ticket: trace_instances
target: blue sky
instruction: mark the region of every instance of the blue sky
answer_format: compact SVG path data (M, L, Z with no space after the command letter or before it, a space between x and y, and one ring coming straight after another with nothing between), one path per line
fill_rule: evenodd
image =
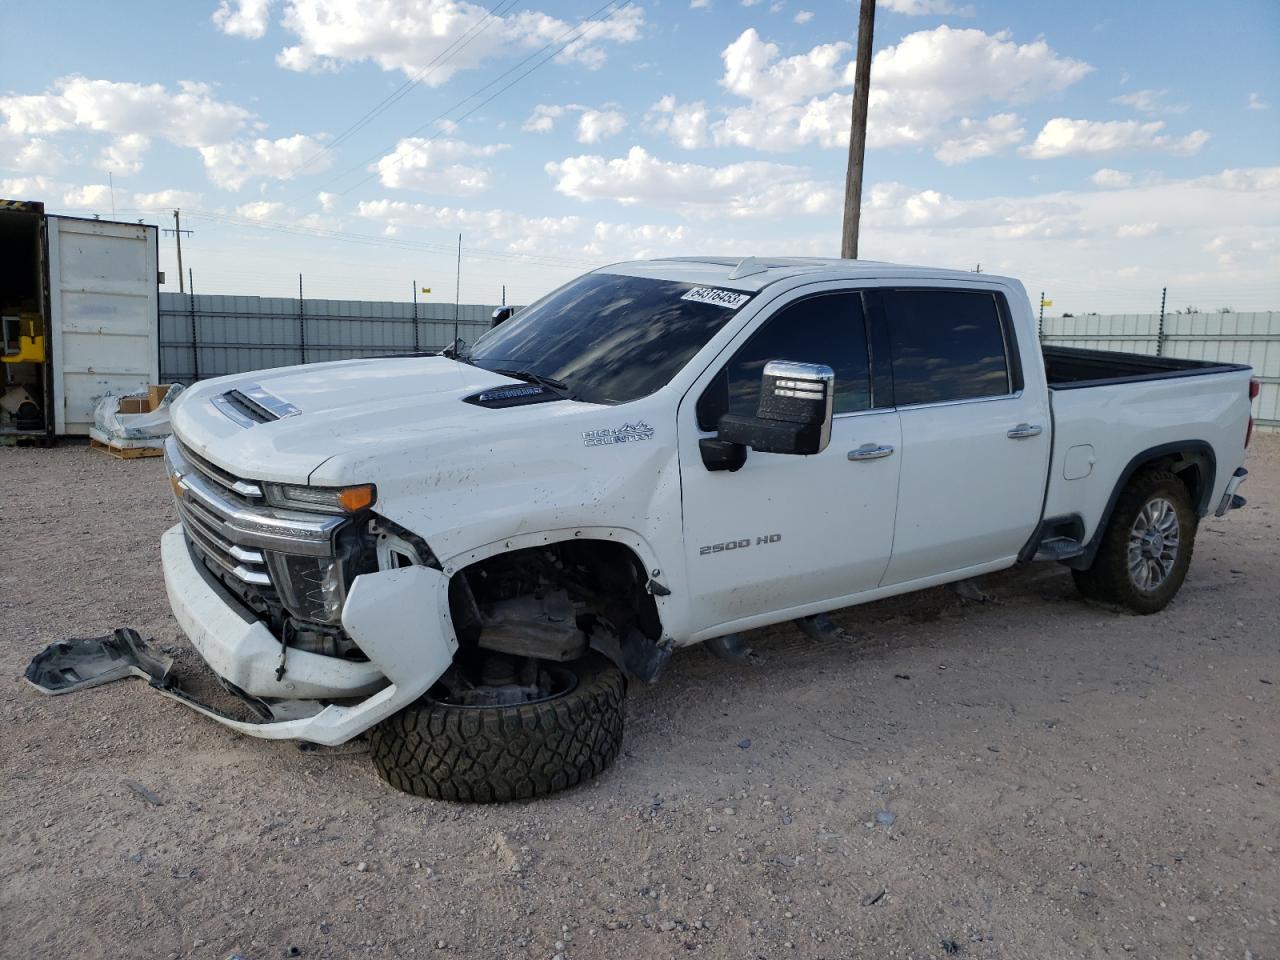
M0 69L0 196L44 200L51 211L111 216L168 224L175 205L193 231L183 249L200 291L295 296L300 271L310 297L408 299L413 280L452 300L456 236L463 233L463 300L526 302L578 272L617 259L694 253L835 255L838 242L856 22L856 5L805 0L498 1L493 7L437 0L212 0L177 4L23 3L7 7L7 36L59 39L9 46ZM1188 2L1035 4L976 0L881 0L877 12L861 255L1009 273L1055 299L1053 311L1155 311L1164 284L1176 306L1280 308L1280 4L1234 1L1212 11ZM172 240L162 244L161 267L175 279Z

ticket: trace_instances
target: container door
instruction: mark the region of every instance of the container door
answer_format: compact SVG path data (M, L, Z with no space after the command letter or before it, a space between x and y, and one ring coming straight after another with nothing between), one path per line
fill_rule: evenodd
M94 408L100 397L140 392L159 379L157 241L156 227L136 224L48 217L49 312L55 431L61 435L86 435L92 425Z

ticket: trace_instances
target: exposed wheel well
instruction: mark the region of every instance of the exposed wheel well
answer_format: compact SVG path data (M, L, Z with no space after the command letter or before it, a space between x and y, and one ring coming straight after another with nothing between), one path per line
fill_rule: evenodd
M621 542L593 539L575 539L508 551L485 558L455 572L450 581L450 611L462 651L482 649L519 657L563 661L583 656L590 645L609 656L630 675L636 675L635 664L658 648L663 629L654 596L649 592L646 566L632 549Z

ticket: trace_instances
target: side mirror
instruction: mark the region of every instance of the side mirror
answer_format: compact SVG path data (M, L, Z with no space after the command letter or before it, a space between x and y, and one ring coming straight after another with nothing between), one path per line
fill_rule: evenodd
M512 317L515 312L515 307L511 306L502 306L497 308L492 312L491 319L491 329L499 325Z
M755 417L729 414L720 417L717 439L748 446L757 451L786 454L811 455L819 453L829 445L832 424L835 378L833 369L826 365L771 360L764 367L757 410Z

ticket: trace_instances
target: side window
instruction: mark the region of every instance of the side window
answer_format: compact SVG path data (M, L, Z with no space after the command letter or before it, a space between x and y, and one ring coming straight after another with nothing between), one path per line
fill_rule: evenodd
M840 292L810 297L785 306L767 320L737 352L700 398L697 407L699 427L712 431L723 413L755 415L763 369L770 360L788 360L829 365L835 373L834 412L838 414L869 409L871 402L866 336L861 294L855 292Z
M891 346L895 402L897 406L998 396L1013 392L1016 375L1010 371L1004 324L996 295L989 292L945 290L899 290L886 292L884 299Z

